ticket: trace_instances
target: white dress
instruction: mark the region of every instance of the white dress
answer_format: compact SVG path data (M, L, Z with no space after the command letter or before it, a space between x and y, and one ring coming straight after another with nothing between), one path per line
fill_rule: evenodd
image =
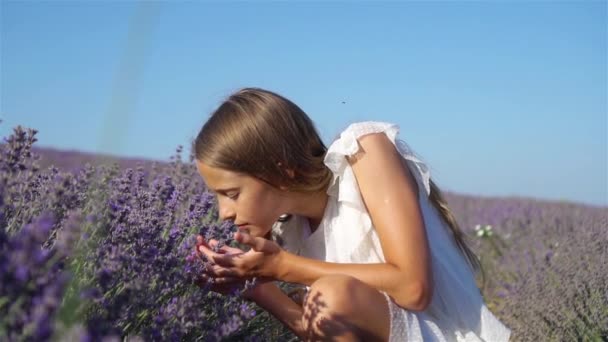
M362 199L353 171L346 158L359 150L358 138L369 133L384 132L402 155L404 163L416 179L419 190L419 200L431 253L434 287L433 298L427 309L421 312L412 312L400 307L384 293L388 300L391 320L390 341L479 341L500 342L509 340L510 332L488 309L475 282L473 274L454 241L448 228L429 200L430 188L430 173L427 167L404 142L396 139L399 129L397 125L378 122L353 123L329 146L324 163L334 172L334 178L327 191L329 198L321 223L312 235L306 218L294 216L288 221L274 224L273 235L286 250L307 257L330 262L349 263L376 263L385 262L379 239Z

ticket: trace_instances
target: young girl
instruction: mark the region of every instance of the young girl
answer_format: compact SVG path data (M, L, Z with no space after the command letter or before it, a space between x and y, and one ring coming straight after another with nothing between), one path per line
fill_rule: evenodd
M198 170L209 189L217 195L220 218L233 221L240 228L234 239L252 248L247 251L225 246L215 253L216 240L206 241L199 237L199 251L214 264L202 278L214 278L215 290L221 292L234 284L257 276L259 284L244 295L275 316L303 340L426 341L508 341L511 332L488 310L476 285L473 272L479 268L479 263L463 240L463 236L424 163L403 143L397 140L398 126L386 123L366 122L352 124L326 149L311 120L298 106L278 94L258 88L244 88L231 95L211 116L202 128L193 145ZM292 300L275 285L274 280L305 285L308 291L302 303Z

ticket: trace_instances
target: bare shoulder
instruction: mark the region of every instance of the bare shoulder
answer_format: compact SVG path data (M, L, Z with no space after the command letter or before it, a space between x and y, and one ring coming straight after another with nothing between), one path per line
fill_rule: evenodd
M360 148L357 153L351 156L347 157L351 165L362 159L364 155L368 152L384 154L397 154L396 148L393 144L384 133L372 133L361 136L358 141Z
M418 188L415 179L410 173L396 147L384 133L372 133L359 137L358 142L360 147L357 153L347 158L355 173L359 181L365 182L366 175L377 180L373 181L383 182L376 177L382 175L386 182L390 182L391 180L404 181L409 189L417 194Z

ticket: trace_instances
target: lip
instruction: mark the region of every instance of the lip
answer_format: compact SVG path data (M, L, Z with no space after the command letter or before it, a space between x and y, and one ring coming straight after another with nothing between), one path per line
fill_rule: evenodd
M238 227L238 232L243 233L250 234L250 228L249 230L248 225L241 225L236 227Z

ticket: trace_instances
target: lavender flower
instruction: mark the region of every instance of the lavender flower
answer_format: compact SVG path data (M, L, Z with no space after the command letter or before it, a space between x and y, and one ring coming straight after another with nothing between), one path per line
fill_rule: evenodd
M43 340L75 332L71 326L80 326L79 334L83 340L101 340L109 336L128 339L139 336L147 340L220 339L226 334L217 334L214 328L222 323L251 313L239 309L243 301L239 297L225 298L196 287L191 280L195 272L188 272L186 258L194 248L193 238L201 229L209 232L220 227L213 224L216 214L212 196L207 193L192 164L186 165L176 160L170 169L160 167L150 172L141 167L120 171L115 166L94 168L89 165L70 174L52 166L45 170L36 169L29 153L35 132L18 129L5 145L0 145L1 151L7 157L0 161L0 233L2 286L0 290L1 332L12 340L32 339Z
M64 262L70 254L70 249L67 243L70 239L66 230L61 239L53 248L46 248L42 246L48 240L56 219L50 214L40 215L34 222L25 226L13 236L9 237L4 230L0 230L0 309L0 332L4 333L9 340L46 340L51 337L53 330L53 317L61 302L65 287L69 279L69 273L64 271Z

